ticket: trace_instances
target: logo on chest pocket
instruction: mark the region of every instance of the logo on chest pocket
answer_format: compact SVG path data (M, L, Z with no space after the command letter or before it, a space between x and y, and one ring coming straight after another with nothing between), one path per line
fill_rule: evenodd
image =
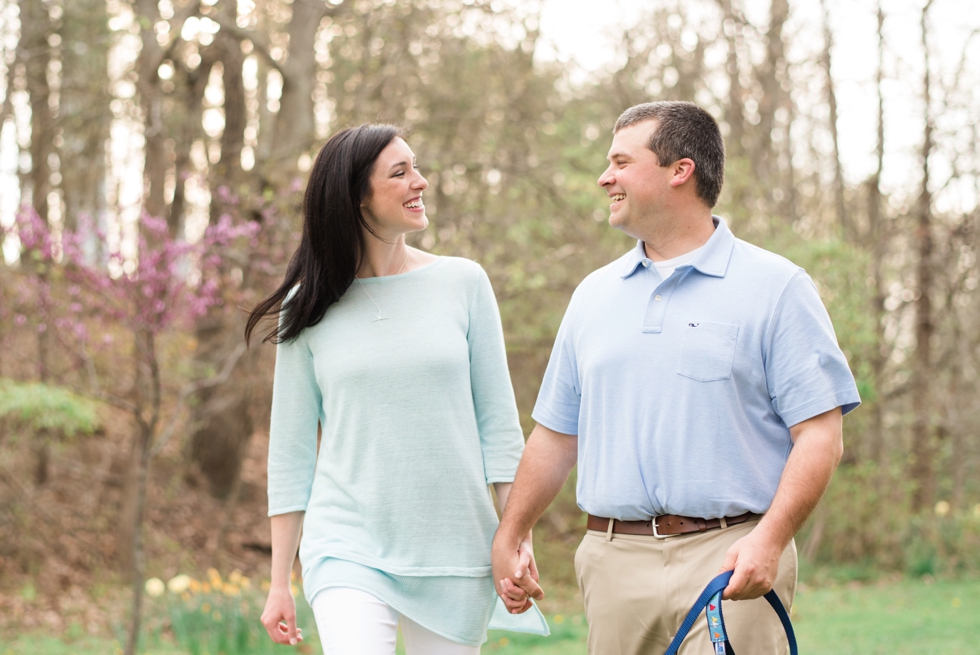
M706 382L730 379L731 375L736 347L739 328L735 325L702 321L690 321L684 327L676 373L697 381Z

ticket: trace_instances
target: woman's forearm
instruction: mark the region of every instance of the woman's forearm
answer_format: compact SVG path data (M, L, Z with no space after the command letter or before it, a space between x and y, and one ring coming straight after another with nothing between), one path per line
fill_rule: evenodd
M496 482L493 485L501 513L503 512L512 487L512 483Z
M275 587L279 586L290 587L290 575L297 552L305 512L296 511L271 517L272 554L271 575L271 585Z

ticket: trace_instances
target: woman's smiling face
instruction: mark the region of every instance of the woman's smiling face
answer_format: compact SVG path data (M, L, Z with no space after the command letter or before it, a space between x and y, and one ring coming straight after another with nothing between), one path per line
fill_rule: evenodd
M369 192L361 202L361 210L366 222L377 235L386 240L392 240L407 233L424 230L428 223L421 197L428 184L415 165L415 155L403 139L395 138L378 156L371 176Z

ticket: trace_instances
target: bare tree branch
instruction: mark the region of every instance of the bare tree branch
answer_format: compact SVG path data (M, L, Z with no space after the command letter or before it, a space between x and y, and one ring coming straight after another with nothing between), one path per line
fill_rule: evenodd
M246 350L245 344L241 343L227 356L222 369L218 375L189 384L182 389L178 397L169 422L149 454L151 459L160 453L175 433L180 415L180 411L189 397L205 389L218 386L226 382L233 372L237 363Z

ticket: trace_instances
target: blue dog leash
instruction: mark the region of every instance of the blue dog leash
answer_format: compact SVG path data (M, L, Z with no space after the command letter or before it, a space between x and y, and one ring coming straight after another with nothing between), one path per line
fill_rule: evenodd
M720 574L710 582L695 602L664 655L676 655L683 641L704 609L715 655L736 655L728 639L721 608L722 593L729 583L734 571L727 571ZM774 591L770 590L764 597L774 609L786 632L790 648L790 655L798 655L798 649L793 628L786 610Z

